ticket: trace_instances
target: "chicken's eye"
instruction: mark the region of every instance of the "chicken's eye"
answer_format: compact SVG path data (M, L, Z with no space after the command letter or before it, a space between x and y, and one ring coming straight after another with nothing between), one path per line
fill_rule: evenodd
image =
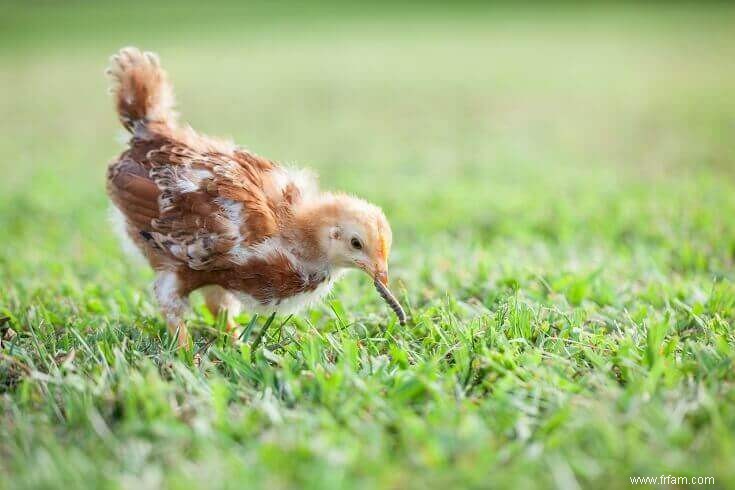
M351 247L357 250L361 250L363 249L363 245L361 241L358 238L354 237L351 240Z

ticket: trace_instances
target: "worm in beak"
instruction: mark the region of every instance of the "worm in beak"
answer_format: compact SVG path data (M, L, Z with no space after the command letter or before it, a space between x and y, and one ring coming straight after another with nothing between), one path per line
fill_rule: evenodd
M374 280L374 285L377 291L395 313L401 326L405 326L406 322L406 315L403 309L395 297L387 287L387 285L382 282L378 276ZM387 280L385 280L386 284Z

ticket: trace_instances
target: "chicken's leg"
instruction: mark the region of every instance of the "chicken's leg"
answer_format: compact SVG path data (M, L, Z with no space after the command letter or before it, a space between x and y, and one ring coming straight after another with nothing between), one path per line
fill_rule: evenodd
M182 296L179 289L179 281L177 276L174 272L166 271L161 271L157 273L154 288L155 294L170 331L172 335L177 334L177 341L179 348L190 348L191 342L186 325L184 321L184 316L188 308L188 299Z
M205 301L207 307L213 315L217 316L221 313L226 312L226 330L233 342L237 339L237 329L238 325L234 318L241 313L242 307L241 303L233 293L219 286L206 286L202 291Z

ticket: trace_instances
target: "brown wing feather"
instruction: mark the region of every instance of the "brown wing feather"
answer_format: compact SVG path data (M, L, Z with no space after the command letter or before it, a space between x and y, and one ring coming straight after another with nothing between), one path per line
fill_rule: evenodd
M272 162L239 150L231 154L214 151L199 151L170 139L162 138L155 144L148 140L133 143L131 149L124 153L119 160L111 165L108 176L108 191L114 203L151 246L175 261L197 270L213 270L233 267L234 248L255 244L274 234L279 229L277 205L270 201L263 188L263 174L275 167Z
M148 178L148 173L143 166L138 163L124 157L110 167L108 174L108 193L116 206L121 210L130 223L142 230L150 229L151 220L157 218L159 213L157 200L160 191L153 181Z

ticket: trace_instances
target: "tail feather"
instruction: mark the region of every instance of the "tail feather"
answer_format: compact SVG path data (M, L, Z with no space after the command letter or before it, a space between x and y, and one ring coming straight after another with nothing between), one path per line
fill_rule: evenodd
M152 123L161 123L167 125L174 125L176 121L176 116L173 110L175 102L172 88L156 54L149 52L142 52L138 49L133 47L122 48L116 55L111 56L111 65L107 72L112 80L111 92L115 95L118 114L121 122L126 129L132 133L148 127Z

